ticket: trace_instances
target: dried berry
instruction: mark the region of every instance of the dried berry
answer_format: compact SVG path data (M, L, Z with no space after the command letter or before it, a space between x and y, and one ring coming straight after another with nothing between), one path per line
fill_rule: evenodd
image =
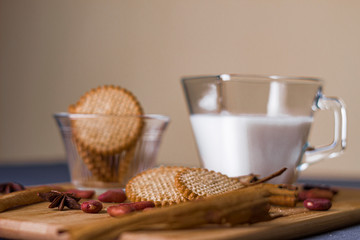
M100 195L99 194L98 200L102 201L100 202L105 202L120 203L124 202L126 199L127 198L125 192L121 189L117 189L115 190L109 190L104 193Z
M90 201L83 202L81 205L81 210L86 213L97 213L101 211L103 207L102 203L98 201L94 200L88 200Z
M309 198L304 201L304 205L307 209L315 211L325 211L331 208L332 204L330 200L329 199L317 198Z

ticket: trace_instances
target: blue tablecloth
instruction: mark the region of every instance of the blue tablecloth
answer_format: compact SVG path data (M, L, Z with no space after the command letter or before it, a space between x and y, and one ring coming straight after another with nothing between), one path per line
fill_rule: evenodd
M58 183L70 182L70 177L67 165L64 163L60 163L56 164L46 164L28 165L0 166L0 182L16 182L20 183L24 185L36 185ZM358 225L348 227L341 229L305 238L309 240L322 240L329 239L333 240L338 239L345 239L356 240L360 239L360 224L356 224ZM300 179L299 182L302 183L315 183L328 184L333 186L348 187L360 188L360 181L351 181L329 180L322 180Z

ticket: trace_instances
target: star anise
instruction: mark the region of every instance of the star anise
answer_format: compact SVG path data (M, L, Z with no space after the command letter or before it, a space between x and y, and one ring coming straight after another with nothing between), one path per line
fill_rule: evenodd
M4 183L0 183L0 193L4 193L5 194L18 191L24 190L25 188L24 186L18 183L12 182L6 182Z
M61 192L54 190L51 191L46 193L38 193L38 196L44 200L52 203L47 207L52 208L59 207L57 208L61 211L63 210L65 206L69 208L70 209L80 209L81 205L77 202L82 198L76 197L74 194L70 193Z

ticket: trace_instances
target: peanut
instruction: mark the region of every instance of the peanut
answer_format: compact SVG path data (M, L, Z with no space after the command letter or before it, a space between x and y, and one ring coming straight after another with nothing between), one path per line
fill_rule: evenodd
M134 211L134 209L129 205L121 205L117 206L111 206L107 208L107 211L109 215L115 217L117 216L121 216L129 213Z
M72 193L77 197L88 199L92 198L95 193L95 191L93 190L84 190L74 189L71 189L67 190L67 193Z
M333 194L334 195L336 195L338 193L338 189L336 189L328 185L320 184L305 184L303 187L304 190L318 189L327 190L331 191Z
M299 191L298 200L303 201L309 198L323 198L327 199L332 200L332 199L334 195L332 191L330 190L320 189L315 188L308 190L304 190L300 192Z
M147 210L155 207L155 204L153 202L149 201L140 201L142 202L126 203L122 203L118 205L108 207L106 211L110 214L109 215L114 217L117 216L121 216L131 212L144 210L146 209Z
M121 189L118 189L114 190L109 190L100 195L99 194L98 200L102 201L100 202L105 202L120 203L126 200L127 196L126 198L125 192Z
M86 213L97 213L101 211L103 207L102 203L98 201L94 200L88 200L90 201L83 202L81 205L81 210Z
M317 211L325 211L331 208L332 204L330 200L329 199L319 198L309 198L304 201L304 205L307 209Z
M138 202L130 203L130 205L136 210L134 211L143 210L147 208L154 208L155 206L155 204L151 201L140 201L142 202Z

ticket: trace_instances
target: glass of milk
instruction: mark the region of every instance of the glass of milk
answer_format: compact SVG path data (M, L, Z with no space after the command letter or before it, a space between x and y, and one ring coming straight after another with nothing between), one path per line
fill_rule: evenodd
M186 77L181 80L190 114L190 118L201 161L202 167L234 177L251 174L257 174L264 177L285 167L288 169L280 176L272 180L272 183L293 183L296 179L299 172L305 169L311 164L327 158L333 158L342 153L346 146L346 112L342 99L325 97L322 92L322 81L316 78L273 76L222 74L223 75ZM334 138L332 142L322 147L309 147L308 136L313 120L314 111L327 110L334 112Z

